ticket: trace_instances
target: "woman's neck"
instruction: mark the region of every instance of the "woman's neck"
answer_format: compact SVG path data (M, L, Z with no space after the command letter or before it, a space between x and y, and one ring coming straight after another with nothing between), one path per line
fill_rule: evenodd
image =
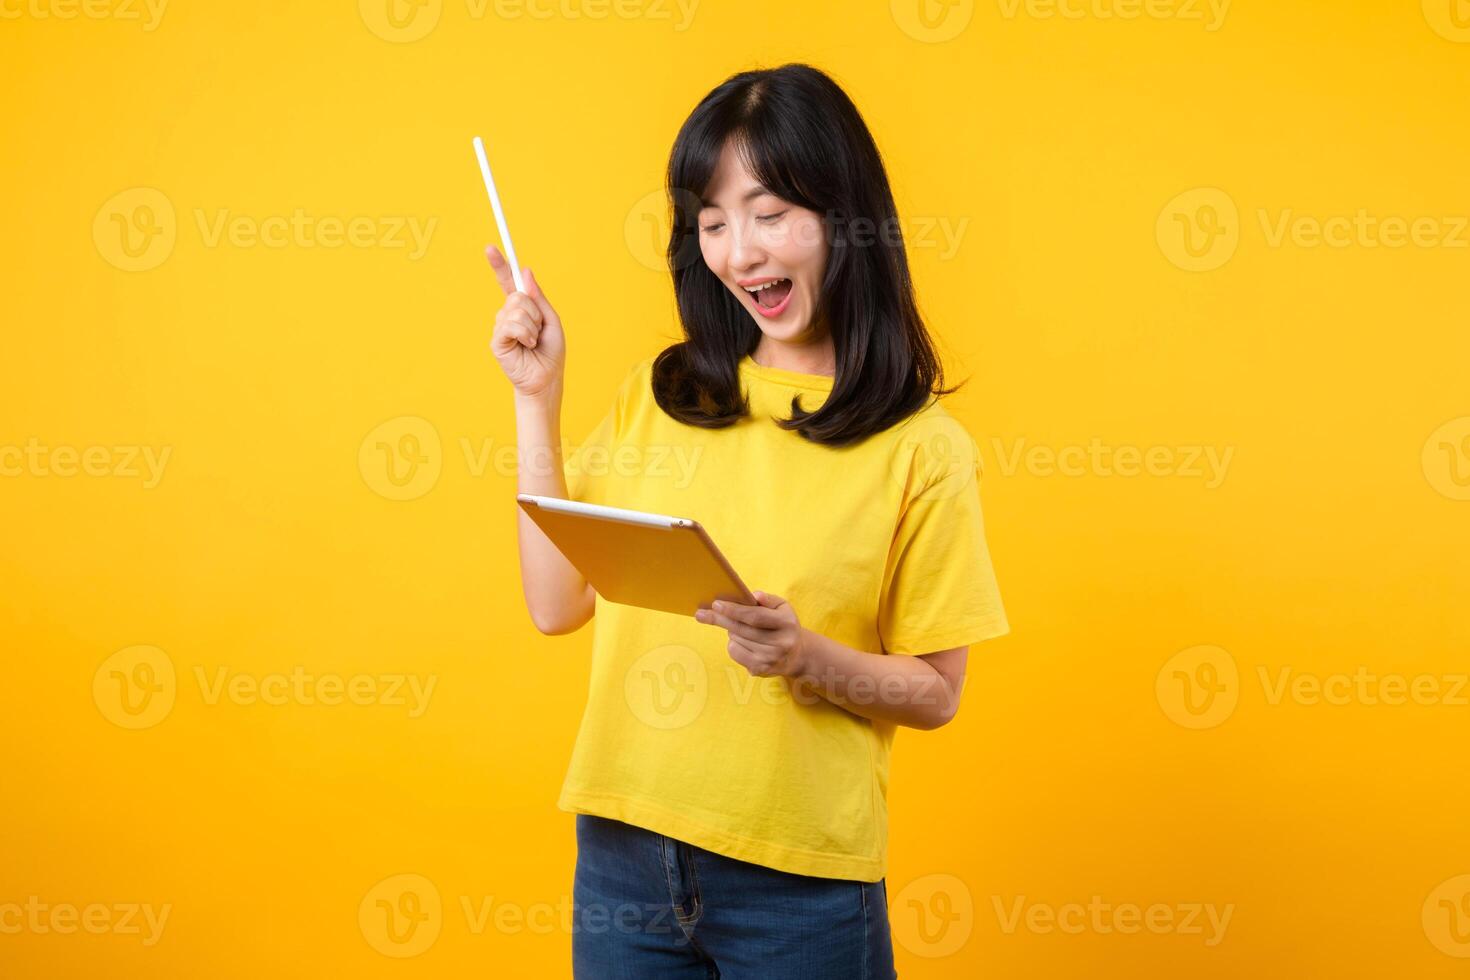
M759 366L791 371L797 373L835 377L835 352L830 335L825 335L821 340L809 343L790 343L774 340L764 335L751 356L753 361Z

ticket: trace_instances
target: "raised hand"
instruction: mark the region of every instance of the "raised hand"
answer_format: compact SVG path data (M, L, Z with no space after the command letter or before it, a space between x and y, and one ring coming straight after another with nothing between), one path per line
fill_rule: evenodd
M511 267L498 248L491 244L486 250L487 257L507 300L497 313L490 348L518 395L529 397L549 395L559 391L563 379L566 355L565 337L559 316L546 298L530 269L524 269L525 292L516 291Z

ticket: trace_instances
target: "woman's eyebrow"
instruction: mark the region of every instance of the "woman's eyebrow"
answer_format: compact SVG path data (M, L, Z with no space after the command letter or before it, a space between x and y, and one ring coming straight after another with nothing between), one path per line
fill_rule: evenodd
M776 196L773 192L763 186L758 185L745 193L741 199L741 203L746 203L760 196L769 194ZM701 206L705 208L715 208L719 206L711 201L701 197L700 202Z

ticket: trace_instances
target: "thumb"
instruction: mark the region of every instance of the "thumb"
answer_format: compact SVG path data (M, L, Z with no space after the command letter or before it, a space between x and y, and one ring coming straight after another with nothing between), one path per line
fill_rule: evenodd
M785 600L781 597L755 589L752 593L755 597L761 606L775 608L785 604Z

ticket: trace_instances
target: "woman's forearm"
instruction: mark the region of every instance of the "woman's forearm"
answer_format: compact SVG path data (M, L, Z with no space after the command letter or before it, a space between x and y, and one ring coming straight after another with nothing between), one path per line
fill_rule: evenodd
M523 591L530 616L540 632L551 634L572 632L587 622L594 613L595 592L583 575L567 560L522 509L517 507L518 543ZM561 392L559 387L535 397L515 396L518 459L518 492L565 498L567 494L561 439Z
M799 658L790 680L802 690L814 693L862 717L920 729L933 729L947 723L956 713L960 691L935 668L918 656L868 653L851 648L803 627Z

